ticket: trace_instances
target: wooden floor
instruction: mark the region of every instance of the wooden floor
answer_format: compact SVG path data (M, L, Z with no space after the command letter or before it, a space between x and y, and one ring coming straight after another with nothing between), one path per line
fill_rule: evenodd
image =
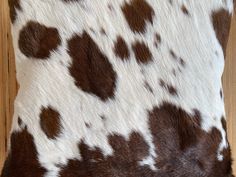
M14 60L13 49L11 43L10 27L8 15L8 11L7 0L0 0L0 170L3 164L3 160L5 159L7 147L7 138L9 137L9 133L13 111L13 104L14 100L17 90L17 86L15 78L15 73ZM225 72L223 78L225 96L226 108L228 120L228 134L231 145L233 152L233 158L235 159L234 170L236 175L236 17L232 21L232 25L230 37L227 51L227 55Z

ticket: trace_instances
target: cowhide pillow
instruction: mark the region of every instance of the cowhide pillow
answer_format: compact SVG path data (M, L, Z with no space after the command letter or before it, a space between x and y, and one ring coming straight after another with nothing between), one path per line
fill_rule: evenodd
M20 87L15 104L9 152L1 177L232 177L230 148L226 136L226 123L221 80L224 64L224 55L229 31L231 15L233 11L233 0L9 0L12 25L12 32L16 59L17 77Z

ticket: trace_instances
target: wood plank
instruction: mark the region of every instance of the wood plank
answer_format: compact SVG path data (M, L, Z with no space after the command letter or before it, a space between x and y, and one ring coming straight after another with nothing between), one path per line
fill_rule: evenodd
M6 0L1 0L0 3L0 25L1 23L0 29L1 33L0 34L0 110L0 165L0 170L1 168L4 160L6 156L7 146L7 138L8 140L10 130L13 113L14 106L13 105L16 94L17 89L15 73L14 51L13 50L11 34L10 29L10 21L9 16L8 1Z
M7 1L1 1L0 4L0 25L1 23L0 30L1 30L0 37L0 110L1 108L0 113L0 168L2 167L4 158L5 158L6 146L5 147L6 141L5 143L6 131L6 122L5 117L6 119L5 94L6 90L5 71L5 64L4 60L8 59L6 54L7 50L5 43L7 39L6 38L7 30L8 30L5 25L7 20L6 17L6 7L5 2Z
M6 98L5 103L6 101L6 111L7 109L6 116L6 134L8 140L9 136L9 135L11 128L12 119L14 111L14 101L17 93L18 87L16 79L16 74L14 54L14 49L13 49L11 31L10 25L10 21L8 18L7 29L8 27L7 38L7 58L6 62L7 68L7 91L8 92Z
M233 159L236 160L236 16L234 16L231 27L230 36L227 48L227 55L225 67L225 71L223 77L224 94L225 98L225 102L227 118L228 133L228 137L231 145L232 151ZM234 162L233 166L234 174L236 174L236 162Z

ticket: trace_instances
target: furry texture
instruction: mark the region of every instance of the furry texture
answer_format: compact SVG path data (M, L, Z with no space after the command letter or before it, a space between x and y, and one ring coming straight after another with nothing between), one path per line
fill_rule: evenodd
M174 0L30 0L9 0L12 23L12 30L16 59L17 77L20 87L15 103L15 108L9 152L1 177L136 177L232 177L230 148L226 136L225 114L222 90L221 77L224 65L224 53L228 36L231 16L233 9L233 0L206 0Z

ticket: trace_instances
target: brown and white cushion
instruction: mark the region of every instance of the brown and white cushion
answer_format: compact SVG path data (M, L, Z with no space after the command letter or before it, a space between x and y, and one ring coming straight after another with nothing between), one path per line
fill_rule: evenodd
M230 148L226 137L226 123L221 78L224 66L224 55L228 37L231 17L233 10L233 0L9 0L12 25L12 33L16 59L17 79L20 86L15 104L9 151L1 177L232 177Z

